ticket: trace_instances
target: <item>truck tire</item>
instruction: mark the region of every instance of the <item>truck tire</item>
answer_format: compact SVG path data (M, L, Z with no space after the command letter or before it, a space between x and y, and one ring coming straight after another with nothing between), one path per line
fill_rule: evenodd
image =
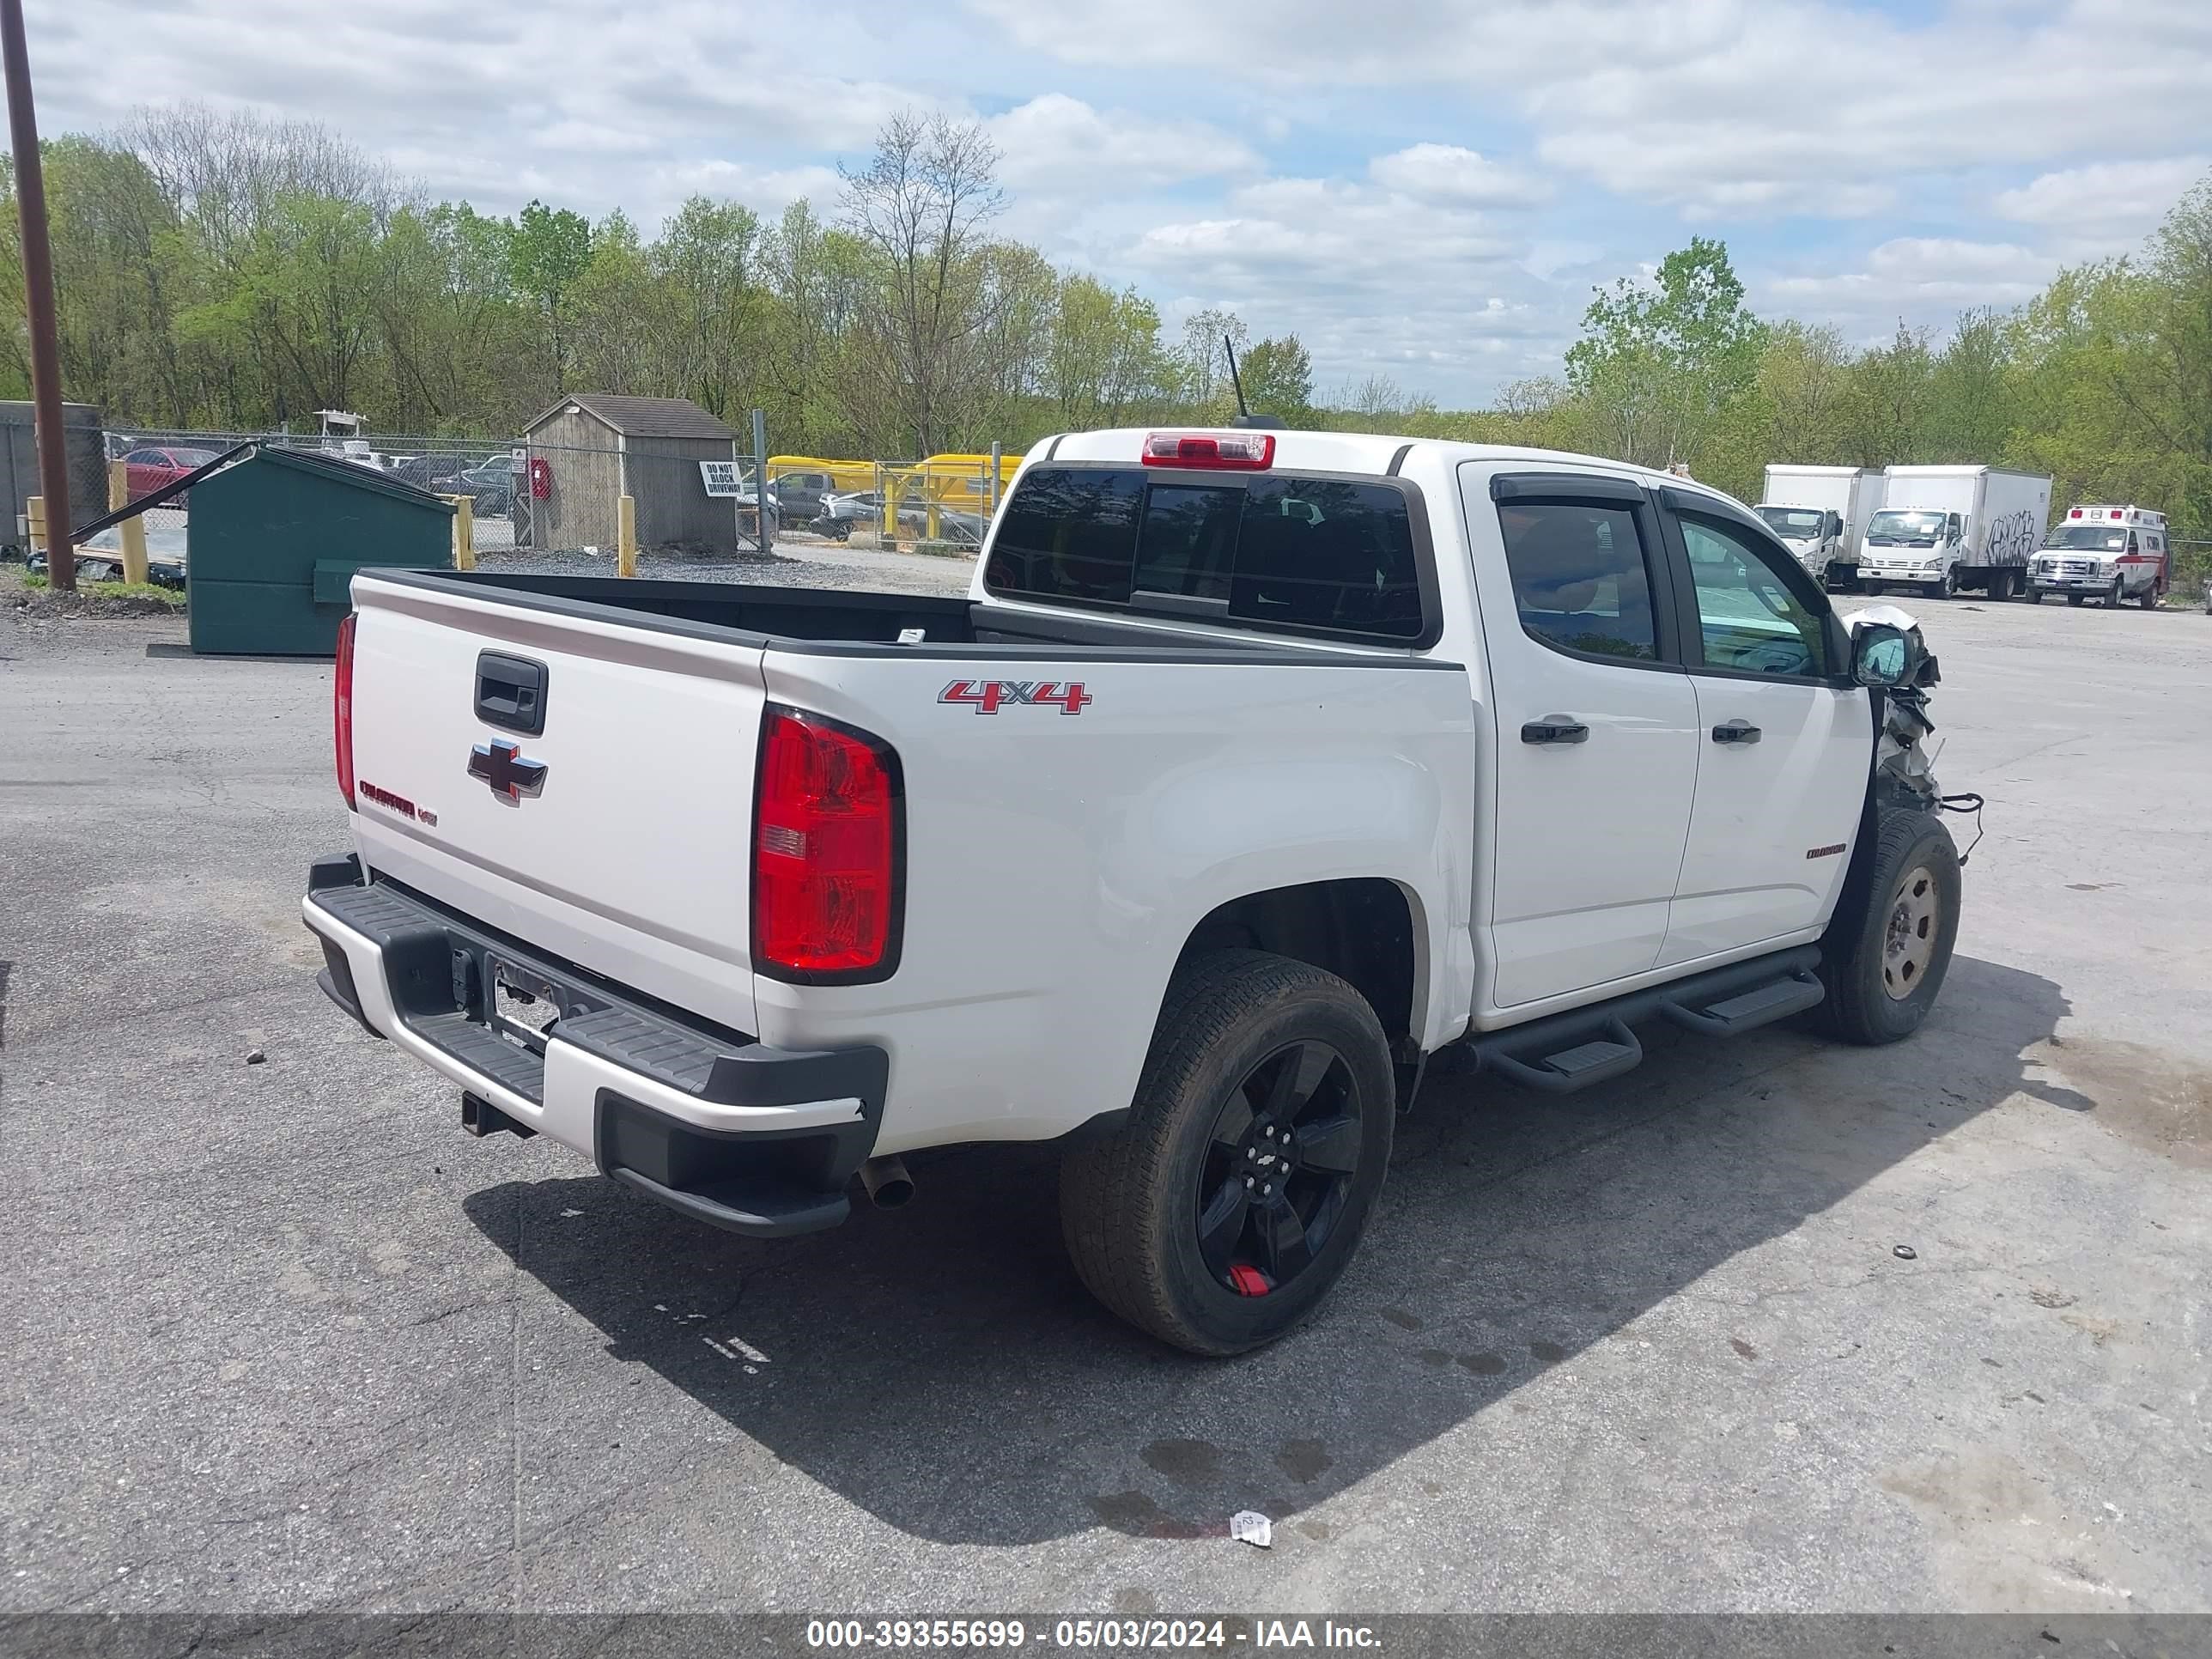
M1385 1176L1396 1109L1389 1047L1372 1007L1336 975L1276 955L1239 949L1208 954L1184 965L1170 986L1125 1129L1070 1152L1061 1164L1060 1200L1064 1238L1079 1277L1106 1307L1163 1341L1203 1356L1233 1355L1279 1338L1311 1316L1353 1255Z
M2116 576L2111 588L2106 597L2106 607L2109 609L2118 609L2121 604L2124 592L2124 579Z
M1895 808L1879 814L1865 880L1846 885L1847 912L1839 908L1822 941L1823 960L1819 972L1828 994L1814 1012L1815 1022L1831 1036L1857 1044L1879 1045L1898 1041L1918 1029L1940 991L1951 958L1959 921L1961 880L1957 854L1948 831L1935 812Z
M2074 607L2079 607L2083 605L2086 596L2080 592L2070 592L2066 594L2066 599L2069 605Z
M2148 611L2160 609L2161 599L2160 592L2156 582L2145 585L2138 599L2139 606Z
M1959 597L1963 591L1960 575L1960 567L1955 564L1947 567L1933 596L1947 602Z

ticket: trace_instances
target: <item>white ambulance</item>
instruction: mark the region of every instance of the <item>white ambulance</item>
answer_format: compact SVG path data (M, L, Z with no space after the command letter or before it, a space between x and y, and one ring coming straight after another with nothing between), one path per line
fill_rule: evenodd
M2039 604L2046 593L2063 593L2076 606L2090 597L2101 599L2108 607L2117 607L2124 599L2134 599L2145 609L2156 608L2168 585L2169 550L2166 514L2131 505L2086 504L2071 507L2054 526L2031 564L2029 598Z

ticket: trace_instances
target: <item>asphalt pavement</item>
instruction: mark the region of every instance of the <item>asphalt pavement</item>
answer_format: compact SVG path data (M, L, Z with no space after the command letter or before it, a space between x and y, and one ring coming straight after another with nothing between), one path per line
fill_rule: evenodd
M1887 1050L1836 1049L1790 1029L1716 1045L1657 1032L1640 1072L1565 1101L1443 1074L1402 1128L1385 1202L1361 1258L1315 1325L1267 1352L1223 1364L1162 1350L1094 1307L1060 1251L1050 1157L1030 1148L969 1149L915 1160L915 1202L787 1243L740 1242L663 1212L548 1142L465 1137L452 1089L329 1007L297 910L307 862L346 836L329 762L328 664L191 659L177 621L0 622L0 1119L14 1218L0 1289L0 1609L1038 1611L1869 1610L2188 1611L2212 1609L2206 1288L2212 1251L2212 617L1972 603L1920 608L1946 678L1935 700L1944 786L1989 796L1953 973L1929 1027ZM1273 1517L1269 1551L1227 1538L1241 1509ZM969 566L909 560L916 583L964 581Z

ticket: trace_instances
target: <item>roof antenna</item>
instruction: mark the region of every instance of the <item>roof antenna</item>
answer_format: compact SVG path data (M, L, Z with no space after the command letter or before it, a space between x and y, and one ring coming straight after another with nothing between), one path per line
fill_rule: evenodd
M1240 419L1249 420L1250 414L1242 385L1231 336L1225 332L1223 337L1224 348L1235 392Z
M1231 337L1224 331L1223 342L1238 407L1238 413L1231 422L1231 428L1281 429L1284 424L1279 419L1268 416L1255 416L1248 408Z

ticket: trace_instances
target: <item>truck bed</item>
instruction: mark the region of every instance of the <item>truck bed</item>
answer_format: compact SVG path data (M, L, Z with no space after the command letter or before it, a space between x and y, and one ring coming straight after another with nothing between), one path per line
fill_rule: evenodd
M1112 616L1076 617L1037 607L993 605L964 599L860 590L799 588L730 583L491 572L424 572L396 569L363 573L393 584L489 598L555 614L632 623L754 645L799 649L896 647L902 632L920 629L924 646L975 645L1021 648L1044 644L1101 647L1123 656L1132 649L1165 653L1234 651L1241 659L1279 655L1301 662L1329 656L1372 660L1376 654L1323 642L1267 640L1223 629L1179 627L1172 623L1124 622Z
M948 598L586 577L365 571L356 580L352 699L356 847L368 872L635 996L779 1048L883 1048L899 1081L878 1151L968 1139L1038 1139L1127 1103L1150 1029L1096 1010L1156 1006L1186 939L1217 906L1291 884L1357 877L1445 898L1415 916L1439 1041L1472 982L1470 861L1477 711L1462 665L1399 651ZM865 733L896 757L902 805L896 961L872 982L821 984L759 969L751 934L757 775L767 720L779 709ZM538 725L503 723L482 687L503 662L542 675Z

